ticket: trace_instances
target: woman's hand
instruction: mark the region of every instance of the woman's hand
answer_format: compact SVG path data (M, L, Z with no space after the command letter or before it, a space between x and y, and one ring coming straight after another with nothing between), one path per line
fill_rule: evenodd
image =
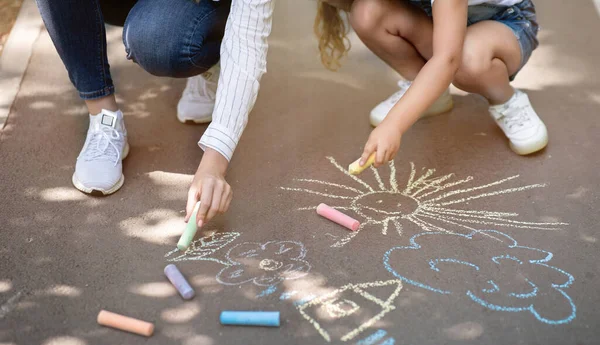
M232 199L232 189L225 179L225 174L228 164L228 160L219 153L211 148L207 148L200 163L189 190L186 211L185 222L188 222L193 212L195 204L200 200L200 206L196 217L198 227L201 227L216 215L226 212Z
M400 146L402 132L392 123L387 123L384 121L372 131L365 146L359 165L363 166L372 153L376 152L376 156L374 166L378 167L394 158Z

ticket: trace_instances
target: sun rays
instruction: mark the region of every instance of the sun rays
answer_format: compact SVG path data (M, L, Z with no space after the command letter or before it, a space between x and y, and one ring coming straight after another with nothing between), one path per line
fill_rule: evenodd
M436 169L422 169L419 173L412 162L410 166L411 170L405 187L400 188L396 178L396 169L393 161L389 161L390 177L386 183L375 168L370 169L375 181L373 185L356 176L350 174L332 157L327 157L331 164L359 185L354 186L311 179L295 179L299 183L310 185L310 188L288 187L280 187L285 190L310 194L330 199L336 209L356 212L362 219L360 228L333 244L332 247L342 247L350 241L367 225L380 225L383 236L392 231L402 236L403 224L410 222L425 231L457 232L462 231L470 231L487 226L545 230L559 230L560 226L568 224L557 222L529 222L514 220L518 213L482 210L468 210L456 208L475 200L537 188L544 187L544 183L505 188L507 183L517 179L519 174L486 184L470 187L464 186L474 180L471 176L456 180L454 174L435 176ZM298 210L315 210L317 206L300 207ZM331 188L338 189L338 193L327 191ZM323 186L325 190L319 190Z

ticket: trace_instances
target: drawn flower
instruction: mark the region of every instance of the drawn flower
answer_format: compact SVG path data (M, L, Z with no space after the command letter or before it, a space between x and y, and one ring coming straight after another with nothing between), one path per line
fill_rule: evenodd
M233 247L229 250L226 257L229 262L228 266L221 270L218 274L216 278L220 283L227 285L237 285L252 281L254 284L262 286L270 286L275 285L285 280L289 280L301 278L307 274L311 267L307 261L303 260L307 251L301 242L285 241L270 241L263 244L249 242L240 244Z
M424 233L413 236L410 241L410 246L392 248L384 256L384 265L389 272L406 283L441 294L456 295L466 295L468 299L482 306L496 311L517 312L526 311L531 313L537 320L552 325L569 323L576 317L576 307L571 298L564 290L574 283L574 276L549 264L554 254L540 249L521 246L511 237L501 232L493 230L476 230L467 235L460 234L433 232Z

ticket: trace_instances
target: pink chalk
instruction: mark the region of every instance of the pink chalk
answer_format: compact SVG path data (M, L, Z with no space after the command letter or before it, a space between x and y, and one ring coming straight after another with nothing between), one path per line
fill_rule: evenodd
M322 216L347 228L353 231L357 231L360 225L360 222L354 219L349 216L338 211L323 203L321 203L317 208L317 213Z

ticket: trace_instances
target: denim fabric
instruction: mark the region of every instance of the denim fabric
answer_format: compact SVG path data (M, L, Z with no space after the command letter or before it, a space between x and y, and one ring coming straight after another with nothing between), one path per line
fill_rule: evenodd
M219 61L219 49L229 11L231 0L220 1L168 0L36 0L47 29L73 83L82 99L91 99L103 97L115 93L106 51L106 43L105 22L124 26L123 38L128 58L133 60L150 73L161 76L186 77L200 74Z
M532 0L525 0L512 6L502 6L484 3L479 5L469 6L467 26L468 26L484 20L493 20L504 24L509 27L516 37L519 43L521 50L521 62L519 70L525 65L531 56L532 52L538 47L539 43L537 37L539 26L537 22L535 7ZM430 0L410 0L411 3L421 8L426 12L428 16L432 16L432 5ZM509 78L513 80L518 72Z

